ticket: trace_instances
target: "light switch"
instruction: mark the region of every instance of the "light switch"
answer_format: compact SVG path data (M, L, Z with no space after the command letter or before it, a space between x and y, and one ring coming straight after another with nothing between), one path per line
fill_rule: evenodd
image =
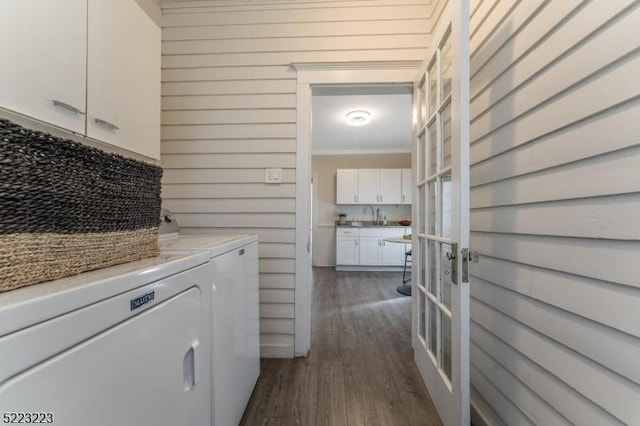
M268 168L270 169L265 169L265 183L282 183L282 169L280 168Z

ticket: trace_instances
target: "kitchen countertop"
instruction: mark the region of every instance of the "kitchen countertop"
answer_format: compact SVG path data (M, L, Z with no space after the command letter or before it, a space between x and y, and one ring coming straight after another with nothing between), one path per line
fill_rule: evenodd
M374 221L362 221L346 221L345 224L340 224L336 220L335 223L336 228L366 228L377 227L375 228L384 227L397 227L406 228L412 225L405 226L401 225L396 221L388 221L386 225L378 224ZM353 222L359 223L362 225L352 225Z

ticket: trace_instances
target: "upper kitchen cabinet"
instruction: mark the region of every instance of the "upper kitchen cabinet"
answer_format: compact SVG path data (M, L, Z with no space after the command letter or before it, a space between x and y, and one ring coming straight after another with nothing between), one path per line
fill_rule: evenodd
M402 169L402 197L401 204L406 205L412 205L412 173L411 169Z
M0 106L80 134L85 134L87 35L87 0L1 0L0 6L0 54L2 61L0 68Z
M358 204L358 169L338 169L336 177L336 205L349 204Z
M137 4L134 0L89 0L88 23L87 136L157 159L160 155L160 76L161 70L160 29Z
M359 204L401 204L401 169L358 169L358 188Z
M160 46L161 40L160 29L134 0L1 0L0 5L0 52L3 62L0 72L0 106L45 122L155 159L159 159L160 143Z

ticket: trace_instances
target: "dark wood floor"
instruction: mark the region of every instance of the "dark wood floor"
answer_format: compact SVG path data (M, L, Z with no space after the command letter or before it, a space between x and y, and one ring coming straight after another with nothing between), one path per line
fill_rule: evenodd
M410 298L396 293L395 288L401 280L401 273L373 272L337 272L329 268L316 268L313 295L311 348L309 357L292 359L262 359L261 374L241 423L247 426L267 425L336 426L378 426L441 425L440 421L414 364L410 332Z

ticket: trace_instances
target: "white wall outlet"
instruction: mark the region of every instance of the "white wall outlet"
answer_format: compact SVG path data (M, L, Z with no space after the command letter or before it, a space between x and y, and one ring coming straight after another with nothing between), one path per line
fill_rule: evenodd
M270 169L265 169L265 183L282 183L282 169L280 168L268 168Z

